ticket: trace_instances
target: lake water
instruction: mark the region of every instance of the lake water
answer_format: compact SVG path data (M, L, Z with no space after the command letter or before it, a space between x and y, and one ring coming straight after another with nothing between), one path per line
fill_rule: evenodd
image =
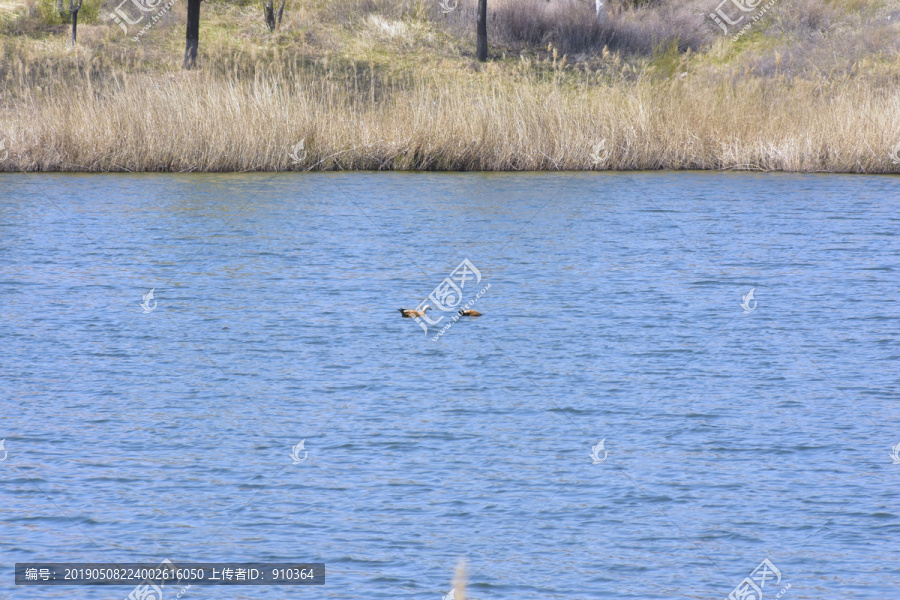
M8 457L0 464L2 516L0 598L122 599L130 587L15 587L12 574L15 562L325 562L324 587L191 587L180 598L265 599L300 598L442 598L459 557L467 557L470 599L725 598L767 558L780 574L764 583L764 598L803 599L900 598L900 466L890 456L900 437L900 273L900 200L896 177L703 173L360 174L138 175L0 175L0 337L0 434ZM453 313L431 308L428 334L396 309L418 307L446 278L463 283L462 304L490 285L474 305L484 316L459 320L434 340Z

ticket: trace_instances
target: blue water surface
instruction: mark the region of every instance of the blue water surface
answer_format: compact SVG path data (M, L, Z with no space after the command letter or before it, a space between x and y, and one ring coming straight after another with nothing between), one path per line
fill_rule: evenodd
M896 177L699 173L0 175L0 439L5 439L0 466L0 599L125 599L130 587L15 587L12 568L16 562L325 562L325 586L193 587L179 597L272 600L285 598L438 599L449 592L457 560L468 560L468 599L723 599L766 558L780 573L764 587L764 598L809 599L900 599L900 467L890 456L900 440L900 194ZM428 333L396 310L417 307L466 259L478 270L445 305L473 301L483 317L458 320L434 341L455 312L431 308Z

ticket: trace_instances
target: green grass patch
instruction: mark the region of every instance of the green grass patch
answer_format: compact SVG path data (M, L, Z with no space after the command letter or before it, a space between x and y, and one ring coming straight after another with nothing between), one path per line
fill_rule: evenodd
M36 10L38 18L46 25L56 25L71 24L70 2L65 0L61 3L56 0L39 0L36 4ZM81 24L92 24L97 22L101 8L101 0L84 0L78 14L78 22Z

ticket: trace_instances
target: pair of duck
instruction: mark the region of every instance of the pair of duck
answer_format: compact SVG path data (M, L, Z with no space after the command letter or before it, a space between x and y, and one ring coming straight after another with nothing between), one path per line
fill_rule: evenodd
M423 317L430 306L426 305L423 309L419 311L414 309L398 309L401 313L402 317L407 318ZM457 312L460 316L474 317L481 316L481 313L472 309L464 309Z

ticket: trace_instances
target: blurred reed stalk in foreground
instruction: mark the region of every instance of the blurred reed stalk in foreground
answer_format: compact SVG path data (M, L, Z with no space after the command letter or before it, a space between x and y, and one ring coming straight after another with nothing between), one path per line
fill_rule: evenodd
M453 600L466 600L466 563L465 559L460 559L457 564L452 583L454 594Z

